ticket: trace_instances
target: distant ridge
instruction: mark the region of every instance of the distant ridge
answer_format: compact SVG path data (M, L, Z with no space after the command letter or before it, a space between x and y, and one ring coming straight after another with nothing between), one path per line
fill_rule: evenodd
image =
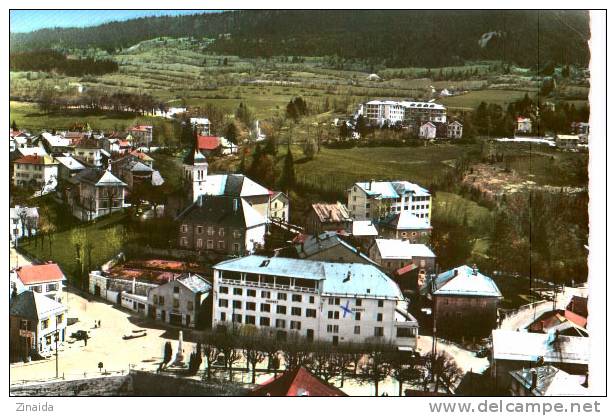
M53 48L65 49L95 47L113 52L156 37L207 37L217 39L207 48L211 51L248 57L291 56L336 56L342 58L368 61L391 67L414 66L431 67L461 64L469 60L499 60L524 66L542 65L546 63L587 65L590 53L587 43L590 36L589 15L584 11L512 11L490 10L464 11L432 10L402 11L390 10L384 11L354 10L316 11L285 10L279 11L251 10L176 16L146 17L82 28L43 29L28 33L10 33L11 52Z

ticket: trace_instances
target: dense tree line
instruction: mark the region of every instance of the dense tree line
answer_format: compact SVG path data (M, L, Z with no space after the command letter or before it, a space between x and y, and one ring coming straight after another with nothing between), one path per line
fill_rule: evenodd
M400 352L394 345L376 341L359 344L343 343L336 346L329 343L308 340L300 336L278 337L274 331L269 328L257 328L251 325L236 324L224 326L205 332L191 354L187 372L195 376L203 363L203 380L223 379L234 380L233 372L248 372L251 376L251 381L254 385L259 371L278 372L303 366L328 383L333 384L336 380L340 387L344 387L345 380L351 378L362 384L373 384L375 393L378 397L380 384L390 377L398 382L398 395L403 395L405 386L425 391L438 391L443 388L450 389L457 383L462 375L454 360L443 352L422 357L414 353ZM171 359L173 352L170 344L165 349L165 355L160 367L161 371L167 366Z
M536 66L548 62L586 66L590 55L587 43L590 36L588 12L579 11L510 11L488 10L459 11L427 10L402 11L314 10L249 10L168 17L139 18L124 22L113 22L90 28L44 29L29 33L12 33L10 37L11 47L23 51L55 47L74 48L98 47L112 52L158 36L216 38L207 48L212 51L249 57L297 56L326 56L364 60L373 64L391 67L412 66L436 67L458 64L468 60L500 60L526 66ZM492 34L484 43L478 42L486 34Z
M69 59L63 54L57 51L49 50L35 50L37 51L10 53L10 71L31 71L58 72L70 76L101 75L118 71L118 65L115 61L107 59L95 59L89 58L73 59Z
M556 133L565 134L570 133L572 122L588 122L590 111L588 105L578 108L572 104L562 101L550 106L547 100L540 98L539 105L526 94L523 98L508 104L506 108L494 103L481 102L472 115L464 117L464 134L473 136L477 134L492 137L508 137L512 136L516 127L516 118L521 117L528 117L532 120L533 134L538 135L543 135L547 133Z
M144 114L151 114L157 110L164 110L168 109L167 104L156 100L149 94L145 94L123 93L119 92L110 94L94 89L89 89L79 96L62 94L53 88L42 88L38 94L38 103L41 110L47 113L61 110L66 111L71 109L75 109L97 111L107 111L126 112Z

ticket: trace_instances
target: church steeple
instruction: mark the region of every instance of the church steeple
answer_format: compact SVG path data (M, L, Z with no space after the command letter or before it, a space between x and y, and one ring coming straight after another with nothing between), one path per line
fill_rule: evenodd
M205 194L206 190L206 186L208 165L206 157L199 151L199 137L195 131L193 145L183 160L184 168L184 178L189 188L190 197L193 202L197 200L200 196Z

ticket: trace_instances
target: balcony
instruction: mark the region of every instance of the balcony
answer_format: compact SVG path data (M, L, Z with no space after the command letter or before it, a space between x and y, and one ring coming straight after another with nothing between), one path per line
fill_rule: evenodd
M262 283L249 281L245 281L232 279L220 278L219 280L221 284L227 284L258 288L269 289L285 290L292 291L298 291L308 293L317 293L317 290L313 288L308 288L300 286L286 285L267 283Z

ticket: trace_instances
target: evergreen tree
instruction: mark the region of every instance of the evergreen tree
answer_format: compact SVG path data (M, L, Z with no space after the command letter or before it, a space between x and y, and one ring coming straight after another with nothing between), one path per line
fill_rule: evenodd
M237 129L234 122L230 122L227 126L225 130L224 137L232 143L237 145Z
M290 148L288 148L284 161L283 169L280 181L280 187L288 194L290 190L294 189L296 182L294 162L293 155Z
M269 155L276 156L277 154L278 149L277 138L275 134L272 134L268 136L265 146L263 150L264 153Z
M13 131L18 131L18 128L15 120L13 120L12 123L11 127Z

